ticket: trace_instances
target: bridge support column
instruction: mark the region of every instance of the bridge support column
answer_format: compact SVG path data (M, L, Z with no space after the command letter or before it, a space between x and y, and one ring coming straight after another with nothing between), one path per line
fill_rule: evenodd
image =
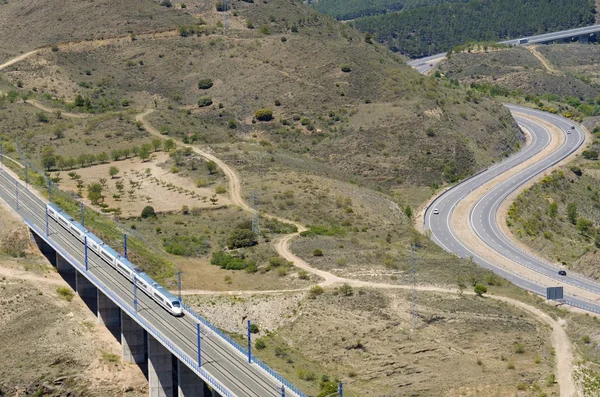
M170 351L163 346L160 342L150 335L148 335L148 367L149 397L174 397L173 361L173 357Z
M73 290L77 291L77 272L75 268L65 259L61 255L57 253L56 256L56 266L58 272L66 282L70 285Z
M121 337L121 309L109 298L105 294L98 290L97 293L98 319L99 324L105 325L115 338L120 341Z
M142 327L125 312L121 311L121 338L123 357L125 362L140 364L145 364L147 357L147 351L145 331Z
M57 257L59 256L52 246L45 242L38 234L31 230L30 229L30 234L32 235L34 240L40 251L48 260L53 266L57 267Z
M201 378L196 375L192 370L188 368L185 364L178 360L177 364L178 366L178 397L209 397L210 389L207 388ZM208 394L204 392L208 390Z
M97 288L84 276L80 273L76 271L76 290L79 296L93 313L96 314L98 313L98 307Z
M587 35L583 35L579 36L579 42L582 43L589 43L589 35L585 34Z

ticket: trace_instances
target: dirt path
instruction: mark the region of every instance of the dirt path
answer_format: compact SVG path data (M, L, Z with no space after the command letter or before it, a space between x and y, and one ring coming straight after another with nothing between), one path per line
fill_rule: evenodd
M557 75L563 75L563 73L552 65L552 63L542 54L538 51L538 47L536 46L526 46L527 49L540 61L550 74Z
M41 50L34 50L21 55L8 61L3 64L0 64L0 70L2 70L7 67L19 62L39 52Z
M59 110L50 108L40 103L36 100L32 99L28 99L25 103L27 103L43 111L51 113L56 113L54 112L60 111L61 112L61 116L65 117L82 119L89 118L91 114L80 114L68 112L66 112Z

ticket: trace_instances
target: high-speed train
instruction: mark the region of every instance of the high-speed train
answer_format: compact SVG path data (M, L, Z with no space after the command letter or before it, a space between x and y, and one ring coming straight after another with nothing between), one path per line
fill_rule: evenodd
M49 203L46 207L47 214L74 236L83 243L87 236L87 246L107 262L121 274L132 282L134 282L134 277L138 287L151 298L174 316L183 316L183 311L179 299L170 293L151 278L139 268L120 255L118 253L53 203Z

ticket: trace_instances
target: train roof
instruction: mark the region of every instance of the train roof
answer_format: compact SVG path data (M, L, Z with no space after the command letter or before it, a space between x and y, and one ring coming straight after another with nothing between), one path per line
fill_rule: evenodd
M57 205L53 203L48 203L47 205L66 218L79 230L87 234L87 237L91 239L102 247L102 249L106 251L113 256L123 264L136 272L136 277L151 285L166 298L172 301L178 301L178 298L172 294L139 268L127 259L123 257L111 247L105 243L98 237L92 233L82 225L76 221Z

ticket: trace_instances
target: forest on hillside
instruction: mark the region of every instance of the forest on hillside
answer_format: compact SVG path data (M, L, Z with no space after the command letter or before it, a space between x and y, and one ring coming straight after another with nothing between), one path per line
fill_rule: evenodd
M420 7L453 2L466 2L470 0L318 0L312 2L312 6L321 12L343 21L369 16L377 15L402 10L408 10Z
M421 7L406 8L401 11L360 18L353 21L352 25L362 31L374 34L379 42L387 44L390 49L415 58L448 51L455 46L470 41L494 41L539 34L593 24L595 17L595 0L472 0L467 2L447 2ZM418 1L427 3L427 0L410 0L413 7ZM382 5L393 0L376 0ZM329 0L346 4L344 0ZM352 4L358 0L345 0Z

